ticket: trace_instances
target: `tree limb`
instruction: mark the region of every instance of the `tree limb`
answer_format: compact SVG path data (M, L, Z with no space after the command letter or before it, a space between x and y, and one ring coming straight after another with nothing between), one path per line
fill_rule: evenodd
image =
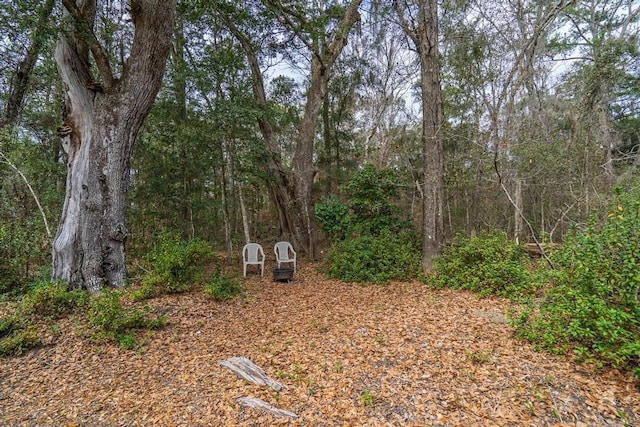
M512 198L509 192L503 182L501 174L499 170L497 156L497 149L494 158L494 169L498 178L498 181L502 190L503 190L507 197L509 201L516 210L517 213L527 225L529 229L534 242L549 265L552 269L556 269L554 265L539 241L536 236L532 225L524 215L522 211Z
M405 18L403 9L397 0L393 0L393 6L400 22L398 23L403 30L405 34L409 36L416 46L418 43L417 30L413 26L409 24L409 21ZM408 10L409 8L406 2L403 5L405 10Z
M34 199L41 214L46 231L48 237L51 238L51 233L44 210L43 209L35 192L25 176L8 158L4 153L0 151L0 157L3 159L1 163L5 163L17 172L23 180L27 186L31 194Z
M73 19L76 27L77 33L89 48L96 62L99 73L102 78L105 89L111 88L115 81L111 67L107 56L96 36L91 26L86 17L78 7L75 0L62 0L63 5Z

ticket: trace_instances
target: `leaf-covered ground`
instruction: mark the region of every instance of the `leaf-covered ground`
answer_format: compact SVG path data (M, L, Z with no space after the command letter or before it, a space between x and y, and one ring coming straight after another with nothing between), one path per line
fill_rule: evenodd
M0 360L0 426L262 426L279 425L314 426L561 426L640 425L640 387L631 376L609 371L595 373L591 366L572 363L571 359L533 352L532 346L514 337L502 314L510 310L507 301L496 299L481 299L469 293L446 290L431 290L417 282L365 287L328 280L317 273L312 265L299 270L291 284L272 282L269 277L249 276L244 282L247 292L245 299L219 304L198 291L155 299L150 304L169 318L169 326L148 336L146 344L138 353L109 345L97 346L81 336L81 323L71 320L50 331L57 342L15 358ZM217 361L234 356L246 356L285 386L281 393L242 381ZM276 407L298 414L296 419L278 418L264 411L243 407L236 400L242 397L257 397Z

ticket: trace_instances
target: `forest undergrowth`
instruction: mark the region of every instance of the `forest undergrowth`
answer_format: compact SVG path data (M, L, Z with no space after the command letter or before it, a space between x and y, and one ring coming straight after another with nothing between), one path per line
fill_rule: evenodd
M82 322L76 317L63 318L45 330L41 346L18 357L5 358L0 369L0 424L15 426L63 425L68 426L216 426L225 425L374 426L551 425L593 426L598 425L631 426L640 424L640 388L633 374L576 362L570 357L535 351L533 345L517 337L505 318L515 304L499 297L480 298L469 291L431 288L416 280L371 286L348 284L321 276L316 265L301 265L290 285L253 274L241 281L245 292L241 298L216 300L196 286L186 293L163 295L146 301L152 314L166 319L159 330L139 330L134 350L106 341L101 343L87 338ZM285 387L281 392L245 382L218 362L234 355L247 357ZM244 397L257 397L273 406L296 414L296 418L276 418L268 412L242 406L237 399Z

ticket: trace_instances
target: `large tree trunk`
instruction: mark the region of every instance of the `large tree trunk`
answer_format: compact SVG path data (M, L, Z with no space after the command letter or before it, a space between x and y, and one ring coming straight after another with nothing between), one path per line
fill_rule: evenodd
M323 100L326 95L329 71L315 55L312 59L311 83L307 92L307 97L303 119L298 126L298 134L296 148L293 161L294 171L294 179L296 199L296 211L304 233L299 236L303 246L311 257L315 259L316 244L314 236L312 196L312 189L315 176L317 172L313 158L316 129L316 121L322 108Z
M61 35L55 51L55 57L65 89L66 101L62 132L68 167L65 201L58 230L53 243L53 278L65 281L73 288L84 288L95 293L104 286L121 287L126 280L125 245L127 234L125 215L133 142L154 101L160 86L170 45L176 0L139 0L130 2L135 34L129 57L119 80L113 76L106 56L88 24L93 22L95 11L95 1L81 1L64 0L63 4L76 23L74 37ZM102 80L101 87L94 83L89 67L89 50L93 56Z
M425 33L420 39L421 78L423 118L423 160L425 180L424 185L424 199L423 244L422 263L425 270L431 269L432 259L440 254L444 236L443 208L444 204L444 177L443 144L442 130L443 118L442 101L440 87L440 71L438 47L438 34L437 1L432 1L420 2L419 20L425 27Z

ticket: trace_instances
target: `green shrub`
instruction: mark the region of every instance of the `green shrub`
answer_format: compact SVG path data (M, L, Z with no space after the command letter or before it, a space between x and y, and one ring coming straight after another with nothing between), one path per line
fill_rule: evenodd
M337 197L333 196L324 199L314 205L315 216L325 234L332 240L341 240L348 234L350 225L349 209L347 205L341 203Z
M594 223L566 238L562 247L552 255L555 270L542 273L544 278L551 286L540 306L530 305L521 315L517 323L519 334L545 349L561 353L571 350L582 359L633 370L640 376L640 306L638 300L640 281L640 199L637 194L619 194L618 200L601 227Z
M223 276L218 273L208 280L205 284L203 289L206 294L211 296L216 300L226 300L234 298L243 294L243 289L239 281L235 279Z
M25 279L22 271L21 264L24 259L23 251L21 247L24 245L23 236L17 235L5 224L0 224L0 293L14 293L22 289Z
M124 348L134 348L137 344L135 337L135 330L144 329L161 329L165 324L167 319L162 316L154 317L149 316L150 309L146 306L143 310L132 307L124 307L120 300L122 296L121 292L117 291L108 291L94 298L91 302L87 313L88 325L96 331L93 337L96 341L107 340L111 340L116 342Z
M4 336L0 335L0 356L17 356L23 354L25 351L38 346L41 342L38 336L35 326L31 325L23 328L21 327L11 330L11 332Z
M405 280L417 277L421 270L421 257L420 250L413 236L407 233L392 234L387 232L379 236L363 235L344 240L329 250L325 263L327 274L331 277L348 282L369 283L387 283L393 280Z
M136 296L141 299L167 293L177 293L187 291L191 285L199 279L199 267L212 253L207 243L197 239L186 241L182 240L174 234L164 232L159 238L147 258L151 268L143 278L142 283L142 288Z
M66 284L59 282L53 282L45 281L35 283L31 290L23 296L18 306L18 313L22 316L28 317L33 316L38 316L47 318L56 319L71 312L77 308L87 304L89 296L86 292L78 290L68 291Z
M35 278L49 276L40 274L47 269L47 263L50 263L50 247L49 240L41 229L42 225L31 215L25 218L2 217L2 196L0 196L0 296L4 298L17 297L29 292L31 283Z
M397 233L402 231L411 230L412 226L408 216L397 207L399 185L396 171L388 168L378 168L370 164L366 164L352 176L350 180L340 188L341 193L348 202L343 204L337 196L332 196L322 199L314 208L316 217L326 235L333 241L342 240L351 235L369 235L378 236L388 233Z
M364 164L341 189L349 201L350 223L350 231L354 231L358 234L383 235L388 232L395 233L403 230L410 229L410 223L397 206L399 188L397 172L389 168L378 168L370 164Z
M132 290L130 294L132 299L135 301L140 301L150 299L156 297L160 293L158 289L159 285L156 286L156 282L147 275L142 285Z
M15 316L8 316L0 319L0 356L8 356L21 355L25 350L39 345L39 340L33 327L29 328L27 322Z
M16 330L21 329L21 323L17 317L13 316L8 316L0 319L0 339L6 336L10 335Z
M315 206L315 214L324 232L335 244L328 252L325 264L328 276L349 282L368 283L387 283L393 280L404 280L417 277L421 270L421 258L419 245L412 234L411 224L397 207L398 192L397 173L393 169L377 168L372 164L363 165L340 190L348 203L344 204L335 196L324 199Z
M434 260L434 275L429 278L429 283L436 286L457 289L470 290L482 296L495 295L516 299L534 295L541 285L535 280L529 271L528 257L515 242L509 239L505 233L483 234L470 238L457 237L451 245L445 248L441 256Z
M78 307L85 306L89 298L87 292L77 291L68 292L65 284L58 282L36 282L31 288L20 300L16 306L15 315L0 319L0 354L5 356L20 355L26 350L39 345L40 341L38 337L36 325L50 322L74 311Z

